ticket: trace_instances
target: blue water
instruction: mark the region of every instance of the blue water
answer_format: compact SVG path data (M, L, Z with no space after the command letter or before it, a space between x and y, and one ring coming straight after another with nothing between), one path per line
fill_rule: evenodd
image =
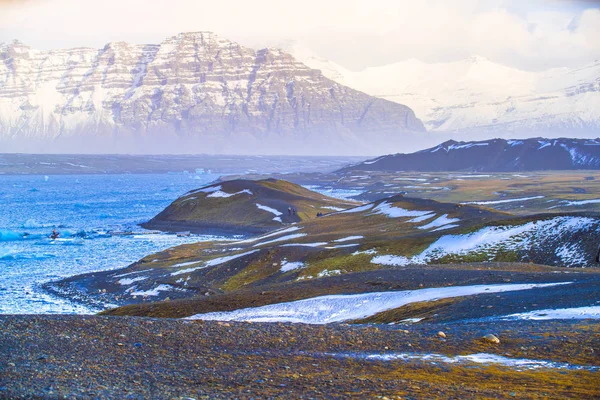
M44 292L39 286L43 282L83 273L124 267L148 254L183 243L211 239L207 237L180 238L175 235L162 234L123 236L111 236L106 232L127 230L144 231L136 225L148 220L182 194L212 181L219 176L211 174L192 174L176 173L156 175L98 175L0 176L0 314L15 313L89 313L94 311L60 298L56 298ZM55 227L60 234L60 240L51 240L49 236Z

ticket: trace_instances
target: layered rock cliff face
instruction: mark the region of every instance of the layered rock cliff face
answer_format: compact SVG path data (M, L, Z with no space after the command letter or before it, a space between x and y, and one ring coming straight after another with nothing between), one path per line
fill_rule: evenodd
M289 54L277 49L252 50L207 32L179 34L164 41L159 45L134 45L122 42L108 44L100 50L85 48L45 51L36 50L18 42L0 46L0 139L6 146L45 143L59 151L61 145L83 146L80 151L174 152L195 153L209 152L366 154L361 146L386 145L386 140L401 140L403 132L424 132L423 124L408 107L364 94L325 78L320 71L308 68ZM329 151L314 149L320 144L328 145Z

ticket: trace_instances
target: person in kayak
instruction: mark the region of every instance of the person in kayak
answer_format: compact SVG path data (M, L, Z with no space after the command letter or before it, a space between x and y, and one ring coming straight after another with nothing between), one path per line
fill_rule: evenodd
M60 234L55 230L57 229L53 229L53 231L51 235L50 236L51 240L52 238L53 240L58 238Z

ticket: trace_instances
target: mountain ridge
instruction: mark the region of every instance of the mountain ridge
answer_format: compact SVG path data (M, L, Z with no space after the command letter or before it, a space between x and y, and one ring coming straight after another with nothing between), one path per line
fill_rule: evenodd
M157 44L135 45L124 42L110 42L101 49L82 48L42 51L33 49L17 41L0 46L0 138L5 147L20 140L22 146L33 147L39 142L59 147L58 143L74 143L73 148L99 146L98 152L105 150L123 152L227 153L242 152L296 154L318 152L319 145L339 147L338 154L355 152L357 146L375 146L374 136L396 141L405 132L424 132L424 127L409 107L373 97L330 80L319 71L309 68L284 51L272 48L253 50L208 32L180 33Z
M360 170L377 171L466 171L489 172L509 172L549 170L593 170L600 169L600 139L570 139L566 138L554 139L532 138L519 140L513 139L495 139L484 141L461 142L450 140L431 148L408 154L394 154L386 155L340 169L338 172L347 172Z
M430 132L453 132L465 135L496 135L506 138L519 136L555 136L573 135L593 137L600 127L600 60L575 68L554 68L538 72L526 71L493 62L486 58L475 55L459 61L428 63L413 58L396 63L370 68L355 72L312 54L309 50L291 47L290 51L309 66L320 70L331 79L378 97L409 105Z

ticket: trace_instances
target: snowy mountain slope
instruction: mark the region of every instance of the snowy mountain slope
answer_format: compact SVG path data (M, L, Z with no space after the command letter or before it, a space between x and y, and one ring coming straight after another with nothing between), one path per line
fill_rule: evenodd
M76 151L178 152L317 153L316 144L323 143L337 148L339 153L356 151L357 145L375 143L372 139L377 136L398 138L402 133L425 130L410 108L390 101L375 98L332 81L278 49L253 50L206 32L180 34L167 39L158 45L135 45L122 42L109 43L102 49L79 48L63 50L39 51L18 42L0 45L0 139L5 147L12 142L27 143L61 143L87 143L87 149L77 147Z
M533 138L535 139L513 140L495 139L486 141L472 142L465 142L447 141L435 147L409 154L400 154L388 155L347 167L339 171L354 171L358 170L379 171L521 171L548 170L569 170L600 169L600 139L551 139Z
M359 72L349 71L333 63L310 54L307 50L292 49L298 58L313 68L320 69L325 76L366 93L410 106L430 131L471 131L485 133L535 135L552 136L569 133L593 134L600 131L600 61L578 68L559 68L538 72L524 71L494 63L482 57L474 56L461 61L444 63L427 63L413 59L394 64L366 69Z

